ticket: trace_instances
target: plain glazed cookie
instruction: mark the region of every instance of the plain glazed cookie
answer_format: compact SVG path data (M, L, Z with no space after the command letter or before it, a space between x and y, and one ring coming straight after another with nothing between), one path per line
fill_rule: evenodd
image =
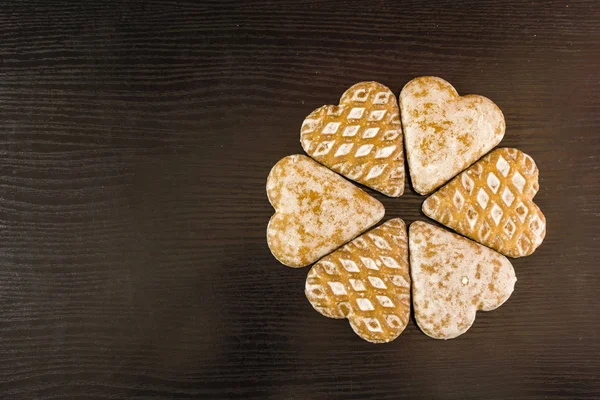
M397 197L404 193L404 170L403 139L398 106L396 98L392 91L385 86L376 82L361 82L352 86L342 95L339 105L326 105L315 110L304 120L301 130L301 145L308 155L326 166L350 179L367 186L388 196Z
M400 95L400 107L404 132L405 146L412 183L416 192L423 195L430 193L470 165L498 144L504 136L505 124L502 112L491 100L479 95L460 96L451 84L440 78L428 76L412 79L403 89Z
M291 267L302 267L310 264L352 239L378 222L384 216L385 210L381 203L345 179L307 157L302 155L291 155L280 160L272 169L267 180L267 195L276 212L270 219L267 229L267 242L272 253L282 263Z
M375 343L389 342L399 336L407 325L410 314L410 283L406 227L400 217L388 221L355 239L321 260L312 267L307 278L305 292L308 299L314 308L322 314L331 318L347 318L356 334L365 340Z
M539 188L538 179L538 169L533 159L517 149L503 148L495 150L463 172L427 199L422 206L423 212L428 216L458 232L507 256L514 257L521 257L529 255L543 242L546 231L546 218L533 199Z
M516 280L514 268L505 256L463 237L427 223L418 221L411 224L409 230L409 240L413 306L417 323L423 332L432 338L441 339L452 339L466 332L474 322L477 310L489 311L497 308L505 302L513 292Z

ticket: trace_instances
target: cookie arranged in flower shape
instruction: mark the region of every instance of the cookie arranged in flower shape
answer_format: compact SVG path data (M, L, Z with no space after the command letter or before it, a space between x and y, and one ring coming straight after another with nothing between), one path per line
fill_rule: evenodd
M498 144L504 136L505 124L502 112L491 100L479 95L460 96L451 84L440 78L428 76L412 79L403 89L399 97L405 140L405 145L411 179L415 191L423 195L430 193L470 165Z
M506 130L502 111L491 100L479 95L460 96L451 84L440 78L424 76L411 80L401 91L398 102L390 89L376 82L361 82L349 88L342 96L338 105L326 105L315 110L304 120L301 130L301 145L310 157L294 155L283 158L272 169L267 180L267 195L275 210L267 228L267 242L272 253L283 265L301 267L314 263L306 278L305 293L313 308L327 317L348 320L355 333L364 340L375 343L391 342L402 333L408 323L412 298L416 322L425 334L436 339L454 339L470 329L479 310L488 311L498 308L511 296L517 280L513 266L505 256L522 257L532 254L543 241L546 233L546 218L533 200L539 188L537 166L531 157L517 149L504 148L489 152L501 141ZM408 231L400 218L393 219L369 231L385 214L383 205L337 173L391 197L403 195L405 148L414 190L422 195L433 193L423 204L422 211L429 217L467 237L462 236L425 222L413 222Z
M310 264L352 239L378 222L384 216L385 210L381 203L345 179L307 157L302 155L291 155L280 160L272 169L267 179L267 195L276 212L270 219L267 229L267 242L272 253L283 264L292 267L302 267Z
M389 342L399 336L407 325L410 314L410 283L406 227L400 217L389 221L355 239L321 260L311 268L307 278L305 292L308 299L315 309L325 316L332 318L347 318L353 330L363 339L375 343Z
M539 188L538 179L538 170L535 163L531 157L517 149L501 148L492 152L463 172L427 199L422 206L423 212L428 216L452 229L510 257L521 257L529 255L542 243L546 232L546 222L545 217L533 199Z
M409 230L409 239L413 306L417 323L424 333L433 338L440 339L452 339L466 332L474 322L477 310L490 311L502 305L512 294L516 280L515 271L506 257L488 248L463 237L427 223L418 221L411 224Z
M342 95L339 105L326 105L315 110L304 120L301 130L301 144L307 154L324 165L352 180L365 185L388 196L397 197L404 193L404 161L401 126L398 106L396 98L389 88L376 82L362 82L352 86Z

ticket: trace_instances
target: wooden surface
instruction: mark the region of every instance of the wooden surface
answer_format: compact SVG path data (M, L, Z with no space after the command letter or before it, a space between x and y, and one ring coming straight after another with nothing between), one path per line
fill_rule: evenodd
M328 1L243 1L57 2L0 1L0 398L5 399L223 399L401 399L553 399L600 398L600 95L600 4L596 0L525 2L493 1ZM547 217L548 233L544 244L531 256L513 261L519 279L513 296L499 310L479 314L469 333L448 342L429 339L411 322L404 333L391 344L373 345L358 339L345 321L328 319L314 311L302 293L307 270L285 268L270 255L264 235L272 211L263 188L270 168L283 156L300 152L299 131L303 118L319 105L336 103L344 89L361 80L377 80L398 92L413 76L434 74L451 81L461 93L478 93L493 99L506 115L507 131L501 146L514 146L533 156L542 172L537 202ZM423 199L407 187L407 193L397 200L375 195L386 204L387 218L402 217L408 222L426 219L419 210Z

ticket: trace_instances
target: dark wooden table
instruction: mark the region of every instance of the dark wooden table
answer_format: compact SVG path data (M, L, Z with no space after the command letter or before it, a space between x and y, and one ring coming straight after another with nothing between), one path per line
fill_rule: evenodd
M600 399L600 4L597 0L525 2L493 1L242 1L48 2L2 1L0 9L0 399L210 399L233 398L268 399L556 399ZM542 173L537 200L548 220L546 242L531 257L513 260L519 281L511 299L497 311L479 314L470 332L452 341L436 341L422 334L412 321L396 342L374 346L357 337L345 321L328 319L315 312L302 293L307 270L285 268L271 256L264 235L272 211L263 188L270 168L283 156L300 152L299 129L304 117L321 104L336 103L342 92L356 81L377 80L398 92L412 77L430 74L446 78L462 93L478 93L493 99L506 115L507 131L501 146L515 146L534 157ZM387 217L402 217L408 222L426 219L419 210L423 199L407 185L407 194L396 200L373 194L386 205Z

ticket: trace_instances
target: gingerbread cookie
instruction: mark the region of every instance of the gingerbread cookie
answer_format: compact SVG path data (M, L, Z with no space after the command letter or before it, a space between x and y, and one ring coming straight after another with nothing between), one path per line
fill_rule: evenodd
M425 76L411 80L403 89L400 95L400 106L405 139L405 145L411 178L415 191L424 195L433 191L470 165L498 144L504 136L505 122L501 110L490 100L482 96L474 95L459 96L453 86L441 78Z
M538 179L538 170L535 163L531 157L517 149L503 148L495 150L456 177L426 200L422 208L425 214L452 229L509 257L521 257L529 255L542 243L546 232L546 217L532 200L539 188Z
M350 179L365 185L388 196L397 197L404 193L404 162L402 136L398 105L395 96L389 88L376 82L362 82L352 86L342 95L339 105L326 105L315 110L304 120L301 130L301 145L308 155L328 167Z
M270 220L267 229L267 242L272 253L282 263L291 267L302 267L312 263L355 237L378 222L384 216L385 210L381 203L340 176L303 155L292 155L282 159L273 167L267 180L267 194L270 202L276 211Z
M409 240L413 304L416 321L424 333L433 338L440 339L449 339L454 338L466 332L474 321L477 310L490 311L502 305L510 296L513 291L516 280L514 269L506 257L486 247L446 230L424 222L417 221L411 224L409 230Z
M353 330L363 339L375 343L389 342L399 336L407 325L410 314L410 283L406 227L400 217L389 221L355 239L321 260L312 267L307 278L305 292L308 299L315 309L325 316L332 318L347 318Z

